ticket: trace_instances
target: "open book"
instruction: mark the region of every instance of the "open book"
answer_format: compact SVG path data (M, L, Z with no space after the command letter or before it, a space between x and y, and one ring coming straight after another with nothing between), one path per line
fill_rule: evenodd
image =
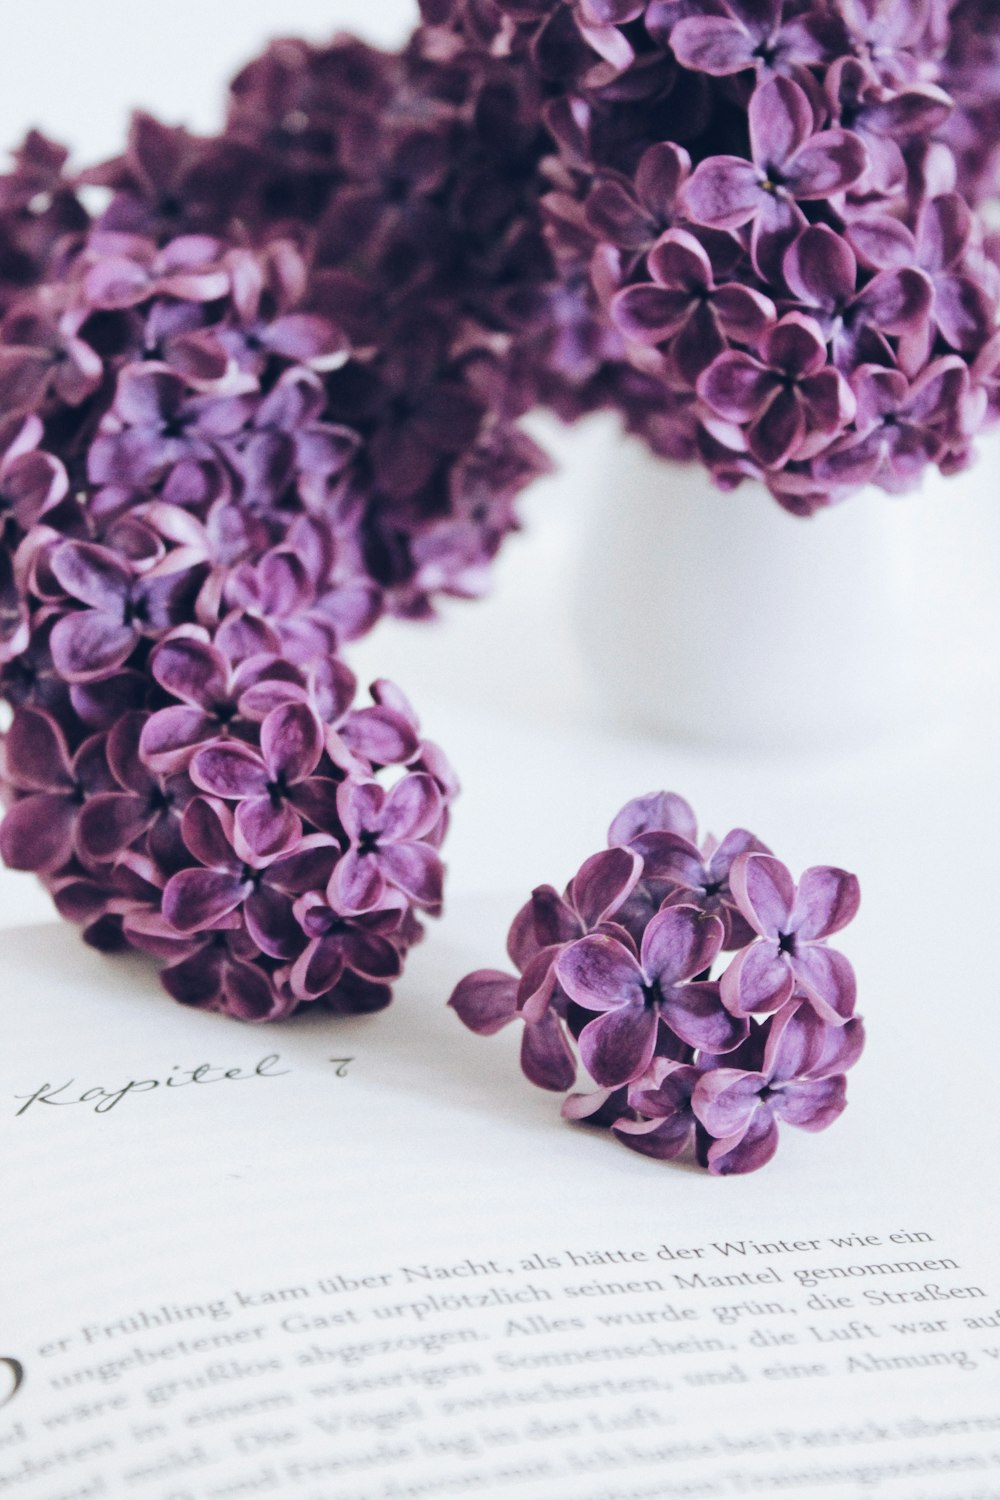
M65 927L22 929L2 934L4 1039L0 1057L3 1211L0 1329L0 1498L226 1500L256 1496L323 1500L422 1500L440 1496L524 1497L535 1500L642 1500L753 1495L802 1499L981 1500L1000 1495L1000 1222L995 1215L998 1142L993 1022L945 1061L940 1015L911 1008L907 993L886 997L842 1122L818 1138L787 1133L777 1160L759 1175L725 1180L647 1160L558 1117L558 1104L519 1076L512 1035L478 1041L443 1007L454 981L484 957L476 935L505 927L509 912L469 900L455 909L447 934L417 950L392 1010L353 1022L315 1015L260 1029L173 1006L144 961L95 956Z

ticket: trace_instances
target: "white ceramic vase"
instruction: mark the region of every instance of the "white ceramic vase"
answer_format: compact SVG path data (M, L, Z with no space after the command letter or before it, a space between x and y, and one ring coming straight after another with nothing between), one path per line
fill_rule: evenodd
M718 492L701 467L657 460L633 440L618 441L610 457L585 559L578 625L603 703L628 727L730 748L770 751L857 747L911 727L929 715L954 712L976 693L996 688L1000 638L1000 437L994 433L982 442L977 466L950 479L931 471L919 492L899 497L870 489L806 520L787 514L759 484L746 483L733 493Z

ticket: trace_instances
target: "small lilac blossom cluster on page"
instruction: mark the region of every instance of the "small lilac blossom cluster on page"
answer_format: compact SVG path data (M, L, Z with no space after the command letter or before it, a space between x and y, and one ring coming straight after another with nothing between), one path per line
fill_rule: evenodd
M560 282L588 301L592 323L619 335L621 357L636 366L635 380L604 371L605 395L665 457L703 462L723 488L749 477L763 480L786 509L805 514L870 482L892 491L911 489L929 464L951 473L969 463L971 437L998 414L1000 275L993 243L975 212L1000 184L996 129L1000 99L1000 55L991 6L950 0L495 0L423 0L431 34L451 37L454 47L504 56L543 87L551 153L541 168L551 185L541 204Z
M856 877L836 867L812 866L796 883L787 868L743 828L699 843L695 813L676 793L654 793L629 803L612 822L607 848L586 861L561 896L553 886L538 887L512 922L507 949L519 975L482 969L461 980L449 1003L470 1030L489 1036L514 1021L522 1022L521 1065L527 1078L540 1087L561 1092L574 1088L580 1062L597 1089L568 1095L564 1117L608 1128L621 1143L647 1156L670 1160L691 1152L716 1175L750 1172L768 1163L777 1148L780 1122L814 1132L828 1127L846 1107L846 1072L861 1054L865 1035L856 1011L856 980L849 960L828 941L854 918L861 898Z

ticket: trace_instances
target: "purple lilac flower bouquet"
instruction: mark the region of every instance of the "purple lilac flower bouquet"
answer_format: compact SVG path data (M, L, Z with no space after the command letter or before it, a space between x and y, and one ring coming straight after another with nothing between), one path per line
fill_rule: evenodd
M871 481L893 491L911 487L929 463L951 472L969 462L971 438L988 418L996 419L1000 274L975 209L1000 186L995 146L1000 66L995 24L976 0L616 0L423 0L429 33L463 49L503 56L544 91L550 156L539 166L551 185L542 205L557 275L580 298L577 321L604 331L603 400L620 405L630 423L665 457L701 461L724 488L757 477L787 508L804 514ZM583 364L579 381L593 382L594 370Z
M321 998L339 1010L382 1007L424 913L441 908L441 844L456 780L397 689L380 682L363 708L341 649L384 614L427 615L437 595L481 592L490 560L515 522L513 499L547 461L517 425L511 384L498 376L497 339L469 289L489 283L480 258L523 253L493 242L524 168L503 157L485 70L436 69L341 38L326 49L279 43L237 78L223 134L200 139L139 114L121 159L71 177L64 150L32 133L0 188L0 694L14 712L2 741L0 853L11 866L36 871L93 945L146 948L165 960L164 983L179 1000L264 1020Z
M521 1065L530 1082L559 1093L573 1088L581 1062L597 1090L570 1094L562 1107L565 1118L609 1128L620 1142L645 1155L670 1160L690 1152L715 1175L749 1172L765 1165L777 1149L779 1121L815 1132L830 1125L846 1107L846 1071L859 1059L865 1038L856 1010L856 981L850 962L827 942L853 919L861 899L857 879L840 868L812 867L796 884L786 867L744 828L699 843L695 813L676 793L654 793L628 803L611 823L607 848L586 861L561 896L551 885L537 888L511 924L507 951L519 974L480 970L461 980L449 1002L466 1026L488 1036L515 1021L522 1022Z

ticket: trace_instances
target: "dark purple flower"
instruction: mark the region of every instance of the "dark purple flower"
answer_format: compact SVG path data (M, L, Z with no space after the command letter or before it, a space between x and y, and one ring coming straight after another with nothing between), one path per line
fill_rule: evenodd
M721 948L724 933L721 922L686 905L662 910L646 927L638 960L632 950L612 937L597 935L582 938L560 954L556 973L565 992L583 1009L601 1014L585 1026L580 1036L581 1056L593 1078L603 1088L633 1081L646 1071L654 1054L661 1020L684 1044L720 1053L728 1052L746 1036L746 1026L724 1011L716 984L694 978L710 969Z
M941 462L954 442L958 442L970 383L969 368L959 356L953 355L934 360L912 384L900 370L874 365L862 365L851 380L857 403L856 431L839 439L817 460L816 471L821 482L831 485L856 485L875 481L888 490L912 489L928 462Z
M328 893L333 910L347 916L381 908L397 891L432 913L440 909L443 873L441 859L426 837L436 825L441 812L441 794L435 781L425 774L415 773L405 776L388 792L376 782L347 780L341 784L336 797L340 820L350 844L332 875Z
M294 915L294 899L327 880L338 853L337 841L327 835L315 834L299 839L293 848L259 856L245 841L230 811L224 804L197 797L189 803L182 820L181 833L185 845L198 864L172 875L163 891L163 913L168 922L182 935L227 927L227 920L238 910L254 943L260 950L277 959L295 959L307 941Z
M616 1119L612 1126L613 1133L620 1142L638 1153L662 1160L673 1160L684 1152L690 1143L697 1124L692 1109L692 1097L699 1080L704 1076L698 1067L659 1057L653 1059L649 1071L628 1088L628 1104L634 1112L634 1118L623 1116Z
M695 1116L714 1140L707 1153L708 1170L718 1175L750 1172L767 1164L777 1148L779 1120L812 1132L828 1128L843 1110L846 1102L845 1070L854 1064L863 1046L863 1030L856 1020L831 1033L808 1004L789 1003L767 1023L756 1044L763 1047L758 1071L721 1067L703 1073L693 1092L691 1104Z
M683 384L694 386L702 373L732 342L755 346L777 315L774 305L767 296L734 282L716 286L709 254L692 234L683 230L672 230L663 235L647 256L652 282L633 284L616 295L611 312L620 329L630 338L664 348L668 375Z
M303 818L326 830L335 815L337 783L331 778L314 775L324 751L323 729L314 711L305 702L286 702L271 709L260 726L260 750L237 740L215 740L196 751L188 771L195 785L211 796L236 803L235 826L245 845L257 857L269 857L292 848L301 836Z
M787 1004L796 990L803 993L824 1021L836 1027L853 1015L857 986L851 965L843 955L827 946L826 940L850 922L857 912L860 896L857 879L845 871L823 865L806 870L797 888L787 868L771 855L751 852L737 857L730 874L731 887L741 913L760 938L737 953L720 980L722 1000L735 1016L773 1012Z
M725 76L752 68L762 75L793 73L806 66L823 63L830 58L833 48L842 42L842 31L835 15L825 13L818 7L796 15L796 8L782 0L722 0L716 12L705 6L708 13L679 20L670 33L670 44L679 62L685 67L715 76Z
M17 709L3 742L3 779L17 796L0 825L0 855L9 867L49 875L67 864L78 848L81 812L89 797L118 788L107 762L105 734L87 737L72 755L62 731L52 715L27 706Z
M828 365L825 340L816 321L791 312L764 335L761 360L737 350L721 354L699 379L698 390L706 404L725 421L745 426L748 451L764 468L779 468L791 459L811 457L829 446L855 416L855 396L840 372Z
M733 229L751 223L754 266L765 276L772 273L787 245L806 221L797 203L831 197L856 183L867 167L866 147L857 135L839 128L816 132L814 109L802 88L789 78L775 77L754 91L749 107L751 159L722 155L709 157L696 168L684 196L689 214L696 222L720 229Z
M109 677L125 664L142 638L162 636L188 612L200 581L199 562L188 549L176 548L143 572L108 547L86 542L67 541L54 548L50 560L51 571L68 599L85 607L65 614L52 631L52 655L59 672L69 683L87 683Z

